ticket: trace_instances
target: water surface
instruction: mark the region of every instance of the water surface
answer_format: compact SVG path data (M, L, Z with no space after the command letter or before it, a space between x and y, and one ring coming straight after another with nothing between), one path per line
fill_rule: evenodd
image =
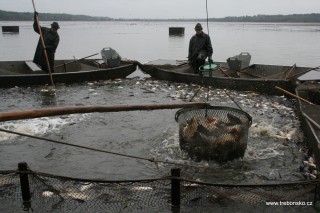
M174 119L176 110L139 111L129 112L80 114L0 123L0 127L25 133L114 152L148 158L153 158L191 165L207 166L207 169L184 168L183 172L193 178L205 181L229 183L268 183L304 180L298 169L304 154L300 149L303 137L292 100L279 96L264 96L250 92L228 91L242 108L253 117L253 125L249 131L248 147L244 158L220 165L214 162L194 162L179 149L178 126ZM81 58L98 52L105 47L112 47L123 57L145 62L161 58L176 59L186 59L189 39L193 35L195 23L187 22L60 22L61 29L59 31L61 41L56 54L56 59L71 58ZM127 79L97 82L90 82L68 85L56 85L57 96L53 98L45 96L40 92L41 86L18 88L0 89L0 111L11 111L59 106L92 105L153 104L187 102L200 87L200 85L188 85L152 80L138 70ZM65 146L23 137L18 137L0 132L0 170L15 169L20 161L27 161L32 169L48 173L85 178L120 179L158 177L168 173L173 165L159 164L159 169L153 163ZM320 51L318 40L319 36L319 25L257 23L210 23L210 34L214 48L213 60L222 61L241 52L249 52L252 57L251 63L309 66L318 66L317 61ZM0 60L32 60L38 37L33 31L31 22L0 22L1 25L20 25L20 34L0 34ZM203 88L194 101L208 100L212 105L220 105L238 108L223 90ZM185 36L168 36L168 30L170 26L185 27ZM49 26L49 22L42 23Z

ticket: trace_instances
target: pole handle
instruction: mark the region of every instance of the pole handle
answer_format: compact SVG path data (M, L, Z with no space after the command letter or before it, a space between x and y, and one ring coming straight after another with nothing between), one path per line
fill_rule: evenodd
M303 101L309 104L313 105L315 104L301 97L291 93L290 92L283 89L277 86L275 88L293 97Z
M38 28L38 29L40 36L41 43L44 50L44 54L45 56L46 62L48 69L49 74L52 87L53 85L54 87L54 83L53 81L51 69L50 64L48 59L48 55L46 49L46 48L43 37L40 24L39 22L38 15L35 16ZM36 11L34 0L32 0L34 11L35 13Z

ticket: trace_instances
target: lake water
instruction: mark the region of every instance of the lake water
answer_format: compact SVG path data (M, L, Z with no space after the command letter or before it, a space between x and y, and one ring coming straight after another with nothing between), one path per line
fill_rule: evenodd
M61 41L57 50L56 59L74 58L81 58L98 52L105 47L111 47L117 51L123 57L137 60L143 62L160 58L179 59L186 59L187 55L189 39L194 33L194 27L195 23L191 22L59 22L61 27L59 31ZM318 57L320 53L320 44L318 40L320 32L320 24L313 24L251 23L214 23L209 23L209 30L214 50L213 59L217 61L224 61L229 57L239 54L241 52L249 52L252 56L251 63L287 65L293 65L314 67L319 65ZM20 34L2 34L0 38L0 60L12 60L29 59L33 58L34 51L38 40L38 35L33 31L32 22L0 22L0 26L13 25L20 25ZM168 27L185 27L185 36L169 36ZM50 26L50 22L40 22L44 26ZM205 32L207 32L206 24L202 23Z
M205 162L195 163L179 150L178 126L174 119L176 110L143 111L108 113L95 113L80 115L61 116L23 121L1 122L0 127L30 134L120 153L148 158L153 157L160 160L168 160L179 163L208 166L206 170L189 168L183 171L194 178L205 181L227 183L247 183L284 182L304 179L298 170L304 152L299 151L303 138L299 121L295 113L293 102L284 97L264 96L249 92L230 91L236 102L253 117L254 126L250 128L248 146L244 159L230 162L220 165L213 162ZM56 59L80 58L99 52L105 47L112 47L124 58L134 59L142 63L161 58L185 60L187 55L189 39L194 33L194 23L188 22L60 22L60 43L56 53ZM0 132L0 170L15 169L20 161L26 161L32 169L48 173L85 178L120 179L158 177L168 173L172 165L161 164L159 169L150 162L93 152L23 137L18 137ZM210 23L209 28L214 50L213 60L222 61L241 52L249 52L252 56L251 63L306 66L311 67L319 66L320 46L319 41L320 25L268 23ZM182 90L190 95L199 89L199 85L188 85L152 80L138 70L126 79L111 81L95 82L56 86L57 94L56 98L47 98L40 93L41 87L0 89L0 111L12 111L45 107L79 105L111 105L134 104L179 103L187 100L179 96ZM33 31L32 22L0 22L0 25L20 25L20 32L16 34L1 33L0 38L0 60L27 60L32 59L39 36ZM220 105L238 108L223 91L210 88L208 101L213 105ZM185 27L185 36L169 36L169 27ZM202 88L195 101L204 101L207 94L207 88ZM290 137L289 143L283 139L278 139L274 136ZM49 26L50 22L43 22L43 26ZM206 32L206 24L202 23Z

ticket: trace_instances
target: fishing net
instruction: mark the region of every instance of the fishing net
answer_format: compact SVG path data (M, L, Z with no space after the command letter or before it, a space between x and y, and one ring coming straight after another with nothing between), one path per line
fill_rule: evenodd
M233 108L225 107L211 106L204 109L182 109L176 112L175 118L179 125L179 134L180 148L186 151L190 157L197 161L204 160L215 160L219 162L223 162L235 159L243 156L247 147L248 134L248 130L251 124L252 120L251 116L244 111Z
M236 212L247 207L255 206L258 212L266 212L276 206L279 211L279 207L283 207L290 206L302 212L314 212L319 198L316 193L317 186L318 182L314 182L288 183L289 184L247 186L214 184L207 183L185 179L183 173L181 178L165 175L158 179L114 181L116 180L95 180L81 179L51 175L28 170L27 172L13 171L6 171L0 172L0 212L22 212L22 210L32 212L104 212L171 212L172 205L172 201L177 194L180 205L181 212L190 212L194 210L205 212L211 212L215 209L219 211L222 209L235 209ZM20 175L28 174L28 179L30 191L31 199L27 201L22 201L23 194L20 182ZM178 181L178 190L173 190L173 180Z

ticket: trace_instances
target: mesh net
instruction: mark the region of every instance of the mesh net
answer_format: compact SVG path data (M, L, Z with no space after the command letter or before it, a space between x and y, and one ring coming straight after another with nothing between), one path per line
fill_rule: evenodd
M183 109L176 112L176 120L179 124L179 140L181 149L187 151L190 157L197 161L204 160L215 160L221 162L235 159L243 156L247 147L248 134L248 130L251 124L252 119L248 114L243 111L232 108L212 106L205 109Z
M143 210L161 209L168 206L171 198L166 195L170 194L170 180L157 180L129 181L106 181L84 180L49 175L29 172L29 180L31 195L31 202L24 202L23 208L36 210L36 212L54 211L59 212L99 212L100 209L106 212L129 212ZM0 202L4 204L3 208L7 211L10 210L19 209L23 203L20 185L19 173L0 174Z
M210 210L224 208L227 206L236 208L255 205L260 210L276 205L295 206L295 209L307 209L309 213L314 211L316 194L316 190L318 182L305 182L288 184L247 186L227 185L223 185L206 183L168 176L158 179L122 181L86 180L57 176L35 172L28 170L28 174L31 198L30 202L23 202L20 184L20 173L16 171L1 172L0 177L0 212L21 212L21 208L25 211L44 212L151 212L171 212L171 207L172 194L177 194L177 190L172 192L171 188L172 180L179 180L180 194L179 196L181 209L189 210L198 208Z

